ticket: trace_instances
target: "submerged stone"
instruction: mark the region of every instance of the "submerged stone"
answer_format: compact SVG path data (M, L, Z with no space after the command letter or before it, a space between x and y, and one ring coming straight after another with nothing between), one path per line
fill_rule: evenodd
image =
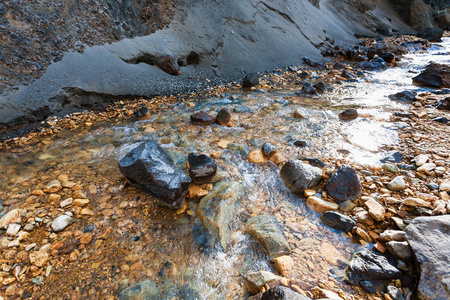
M135 284L123 290L119 294L119 300L157 300L161 299L158 288L155 282L147 280Z
M262 246L272 259L275 259L276 257L288 254L291 252L289 245L283 233L282 229L277 220L273 217L264 214L250 218L247 222L246 227L246 231L251 235L257 239Z
M189 166L190 166L188 171L191 178L193 182L198 183L205 183L210 182L212 178L213 178L217 171L217 165L216 161L212 158L206 155L202 154L199 155L192 153L188 155Z
M119 167L121 172L129 180L131 184L151 194L157 199L159 204L172 208L178 208L187 193L191 178L180 169L176 167L170 157L157 143L150 141L141 144L129 152L123 159L119 161Z
M236 182L232 181L230 182L220 182L216 184L213 190L206 196L201 199L197 209L197 214L201 221L203 226L209 233L214 242L219 242L223 249L226 251L230 232L230 226L234 216L235 210L235 206L239 199L242 186Z

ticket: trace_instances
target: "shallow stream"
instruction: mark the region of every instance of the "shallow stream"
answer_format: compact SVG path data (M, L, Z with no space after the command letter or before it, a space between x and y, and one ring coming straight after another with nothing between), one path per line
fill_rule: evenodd
M128 282L132 284L147 279L155 283L162 298L171 299L187 286L201 295L201 299L237 299L245 294L243 275L251 271L264 270L275 272L269 258L255 240L245 233L245 221L249 216L265 211L275 216L282 227L296 258L296 272L293 276L302 289L306 290L320 282L332 290L352 291L341 280L346 264L354 252L366 246L354 242L346 236L321 224L319 215L306 207L303 200L290 192L280 178L278 167L271 163L259 165L249 163L245 156L249 150L260 147L266 142L273 143L286 158L318 158L326 162L341 160L365 166L378 165L383 153L379 149L384 145L395 144L398 139L397 130L406 124L389 122L393 112L407 110L410 103L389 100L388 95L405 90L427 90L412 85L411 79L430 61L450 64L450 38L439 45L435 45L427 52L417 52L405 55L400 66L379 72L368 72L352 82L346 82L319 96L307 97L295 95L301 86L286 85L283 89L229 90L222 97L196 101L192 107L184 103L162 107L147 120L130 120L107 123L73 131L67 130L42 140L37 144L0 153L0 196L7 211L24 203L29 193L65 173L70 181L80 184L90 200L89 208L95 215L81 217L74 226L82 231L90 230L97 234L107 227L114 229L111 237L101 244L81 249L79 258L75 261L55 264L51 275L44 281L39 293L69 295L82 298L86 295L114 294ZM189 200L187 212L181 214L157 207L149 196L129 186L124 187L124 179L118 169L117 162L141 141L155 140L171 152L177 165L185 169L188 154L192 152L210 154L220 152L217 162L224 176L242 183L245 188L245 194L236 210L229 250L225 253L219 248L208 254L203 254L195 244L192 232L196 220L195 211L198 200ZM237 126L195 125L190 123L190 114L200 110L215 112L225 107L231 110ZM53 210L42 198L32 209L42 209L44 218L53 219L65 209ZM351 121L340 121L337 114L350 107L357 108L360 117ZM43 224L39 240L29 241L44 245L43 238L50 239ZM222 150L216 143L223 140L229 140L228 149ZM297 140L305 140L308 146L300 148L294 145ZM299 109L304 119L293 118L295 109ZM314 81L320 80L313 74L309 80ZM92 263L101 264L93 269Z

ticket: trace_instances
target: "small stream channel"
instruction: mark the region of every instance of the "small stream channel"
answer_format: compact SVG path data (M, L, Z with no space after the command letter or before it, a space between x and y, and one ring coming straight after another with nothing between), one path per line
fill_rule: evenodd
M131 284L146 279L152 280L158 288L162 299L170 299L186 286L199 292L202 299L236 299L243 295L244 280L242 276L251 271L264 270L275 272L269 258L255 240L245 233L245 220L250 215L265 211L275 216L283 228L285 234L297 260L298 271L295 277L307 287L322 281L335 289L352 290L341 281L344 270L353 253L365 247L344 235L321 224L318 214L307 208L303 200L291 193L280 178L277 166L271 163L257 165L246 161L248 151L269 142L277 146L279 152L289 159L304 157L326 159L340 159L364 166L378 165L383 154L378 150L382 145L395 144L398 140L397 130L405 124L389 122L393 111L407 110L409 103L392 101L387 96L405 90L427 90L412 85L411 79L430 61L450 64L450 39L446 38L443 43L434 45L429 51L410 53L402 58L401 66L378 72L368 72L353 82L345 82L320 96L306 97L295 95L300 86L287 86L283 89L261 89L249 91L230 90L220 98L211 98L196 102L194 108L181 103L163 108L147 120L135 121L120 121L114 124L105 123L86 129L68 130L42 140L36 144L0 154L0 198L10 199L33 190L43 180L51 181L51 174L68 174L72 180L98 186L99 193L90 195L90 209L99 214L80 221L79 225L87 225L107 219L107 225L117 229L112 245L126 248L127 257L135 257L142 261L142 267L130 271L126 277ZM195 208L199 200L188 203L191 214L180 214L150 205L145 194L130 187L123 188L123 180L116 163L137 144L149 140L157 141L171 153L178 167L185 168L188 154L192 152L210 154L218 151L223 152L217 163L223 175L244 184L245 193L237 209L231 237L230 248L227 252L217 249L208 254L203 254L195 244L192 232L196 222ZM190 123L189 118L193 112L201 110L215 112L225 107L230 109L239 126L227 127L216 125L199 126ZM352 121L340 121L337 114L350 106L357 109L361 117ZM118 266L129 262L122 256L106 256L105 251L98 258L106 265ZM127 209L137 209L148 204L154 211L145 212L145 219L138 219L139 213L127 213ZM231 143L225 151L216 146L219 140L227 140ZM115 210L124 201L131 203L134 199L137 205ZM297 140L304 140L309 144L301 149L292 143ZM297 119L292 116L295 109L300 109L305 119ZM20 205L25 199L19 197L5 211ZM105 288L115 288L114 281L105 281ZM113 216L101 212L109 209L114 210ZM109 194L111 199L105 203L102 199ZM61 276L57 281L63 285L65 279Z

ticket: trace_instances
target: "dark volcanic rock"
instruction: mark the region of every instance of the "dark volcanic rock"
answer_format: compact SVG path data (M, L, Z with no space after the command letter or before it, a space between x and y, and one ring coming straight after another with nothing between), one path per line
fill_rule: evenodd
M304 83L302 88L301 91L297 92L296 93L296 94L303 95L316 95L318 94L316 90L312 84L308 82L307 82L305 83Z
M243 88L250 88L254 86L259 85L259 75L255 73L254 73L247 75L243 80L242 84Z
M198 183L205 183L210 182L216 173L217 169L217 165L215 160L208 156L203 154L199 155L192 153L188 155L189 166L190 166L188 171L191 178L193 182Z
M416 98L417 92L411 91L403 91L389 96L390 98L394 100L407 101L416 101Z
M394 54L390 52L385 52L378 55L387 63L392 63L394 62L396 57L395 54Z
M423 38L431 42L439 42L443 41L441 39L444 33L442 29L438 28L425 28L417 32L416 36L422 38Z
M450 30L450 7L440 12L435 16L435 18L438 23L439 27L443 30Z
M306 147L308 144L308 142L304 140L298 140L294 142L294 145L298 147Z
M398 56L402 55L408 52L407 48L401 45L394 44L388 43L379 43L369 48L367 55L369 59L373 59L376 55L380 56L384 53L391 53Z
M315 68L316 67L323 67L323 65L316 61L308 57L304 57L303 60L305 63L311 67Z
M321 81L312 86L316 89L316 91L320 93L324 93L325 92L327 87L323 81Z
M261 149L263 154L263 155L270 158L271 157L275 154L277 153L277 148L273 145L269 143L264 143Z
M332 211L328 211L323 214L322 214L320 218L323 223L328 226L340 231L347 232L351 231L351 230L355 225L356 227L356 223L354 220L347 216L343 214L336 212Z
M194 114L190 116L191 122L195 123L196 124L211 124L215 122L216 118L215 116L207 113L203 111L199 111L201 112L194 113Z
M356 76L347 70L343 70L343 71L340 76L342 76L344 78L348 79L355 78Z
M137 118L144 119L148 119L150 116L150 112L147 106L144 106L138 109L139 110L134 111L134 113Z
M280 172L281 177L288 188L294 193L302 193L305 189L311 188L315 186L319 183L322 178L322 171L320 168L314 167L299 160L291 160L285 164L282 168Z
M393 163L397 163L399 162L403 159L403 155L400 152L396 150L392 150L392 151L387 152L384 157L380 160L383 163L389 162Z
M391 36L393 35L393 31L391 27L390 28L387 24L383 24L376 28L376 32L380 33L382 35L387 36Z
M222 108L218 113L216 117L216 122L220 125L231 127L233 122L233 118L229 110L225 108Z
M272 288L271 288L262 294L261 298L259 299L264 300L311 300L310 298L302 295L302 294L295 292L289 288L282 286L277 286Z
M251 218L247 221L246 228L247 233L251 235L256 238L267 253L268 253L272 260L277 257L291 253L291 250L287 241L285 237L282 229L278 222L274 217L265 214L257 216Z
M358 252L354 254L353 258L349 264L346 269L346 276L345 280L349 283L356 286L362 281L378 282L384 280L397 279L401 277L401 272L387 260L384 256L378 255L365 249L365 250Z
M449 121L449 119L445 117L440 116L435 118L432 120L440 123L447 124Z
M358 117L358 113L356 109L352 108L348 109L347 109L339 114L339 118L342 120L352 120L357 118Z
M446 88L450 87L450 65L445 65L434 63L432 63L427 66L425 70L421 72L417 77L413 77L413 82L420 84L437 88L445 87Z
M174 165L173 161L170 157L157 143L150 141L141 144L129 152L124 158L119 161L119 167L121 172L129 180L131 184L153 195L158 199L160 204L173 208L178 208L188 191L188 188L191 181L190 177Z
M423 217L416 218L405 228L407 240L413 251L420 271L420 279L418 289L418 293L419 299L428 299L441 300L450 299L450 233L450 215L443 216Z
M325 185L325 189L328 193L328 195L334 199L339 203L349 200L353 201L359 198L362 194L362 186L357 174L356 170L350 166L346 165L342 165L330 178Z
M371 61L366 61L359 64L359 67L362 69L372 71L382 70L388 67L387 66L386 62L380 57L376 57L378 58L375 58Z
M436 108L442 110L450 110L450 97L448 97L446 98L441 100L436 103Z

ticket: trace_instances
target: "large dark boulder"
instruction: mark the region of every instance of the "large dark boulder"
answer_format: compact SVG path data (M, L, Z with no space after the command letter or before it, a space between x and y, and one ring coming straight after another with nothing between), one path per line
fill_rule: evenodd
M119 168L123 175L129 180L131 184L149 193L159 200L158 203L171 208L178 208L187 193L191 178L180 169L175 166L173 161L170 157L157 143L152 141L142 143L127 154L124 158L119 161Z
M320 218L323 223L328 226L340 231L347 232L351 231L354 226L356 226L356 222L354 220L347 216L343 214L336 212L332 211L328 211L323 214L322 214Z
M353 285L357 286L363 282L382 283L380 282L400 278L402 273L383 256L378 255L366 249L359 252L355 253L351 261L346 269L345 281Z
M298 194L303 193L305 189L311 188L315 186L319 183L322 178L322 171L320 168L314 167L299 160L290 160L281 168L280 175L287 187L294 193Z
M442 30L450 30L450 8L448 8L446 9L441 11L436 14L435 19Z
M388 43L377 43L377 44L369 48L367 55L369 59L373 59L376 55L381 56L385 53L391 53L398 56L405 54L409 51L408 50L405 46L396 44Z
M191 178L193 182L198 183L205 183L210 182L212 178L213 178L217 171L217 165L216 161L212 158L206 155L202 154L199 155L192 153L188 155L189 166L190 166L188 171Z
M349 200L353 201L359 198L362 194L362 186L355 169L348 165L342 165L330 178L325 185L325 189L330 197L331 197L339 203Z
M272 259L275 259L276 257L289 254L291 250L287 241L285 237L282 229L278 222L275 218L265 214L250 218L247 222L246 227L247 234L248 233L257 239L262 246Z
M289 288L282 286L277 286L270 289L263 293L260 299L263 300L312 300L308 297L304 296L301 294L294 291Z
M242 82L242 87L247 89L257 85L259 85L259 75L256 73L251 73L244 77L243 81Z
M421 0L389 0L390 4L402 19L415 30L419 30L428 27L432 26L430 11L429 7Z
M443 41L441 39L443 35L443 30L439 28L438 28L428 27L430 28L425 28L416 33L416 36L422 38L423 38L431 42L439 42Z
M420 273L420 279L418 289L418 293L419 299L430 299L439 300L450 299L450 215L442 215L444 216L422 217L415 218L406 228L406 238L413 251Z
M359 64L359 67L362 69L370 71L375 71L382 70L387 68L387 65L385 61L380 57L377 57L370 61L366 61Z
M417 92L413 91L406 91L399 92L388 97L394 100L406 101L407 102L412 101L410 102L416 101L416 98Z
M432 87L439 88L446 88L450 87L450 65L444 65L435 63L431 63L417 76L413 78L413 82L419 84Z

